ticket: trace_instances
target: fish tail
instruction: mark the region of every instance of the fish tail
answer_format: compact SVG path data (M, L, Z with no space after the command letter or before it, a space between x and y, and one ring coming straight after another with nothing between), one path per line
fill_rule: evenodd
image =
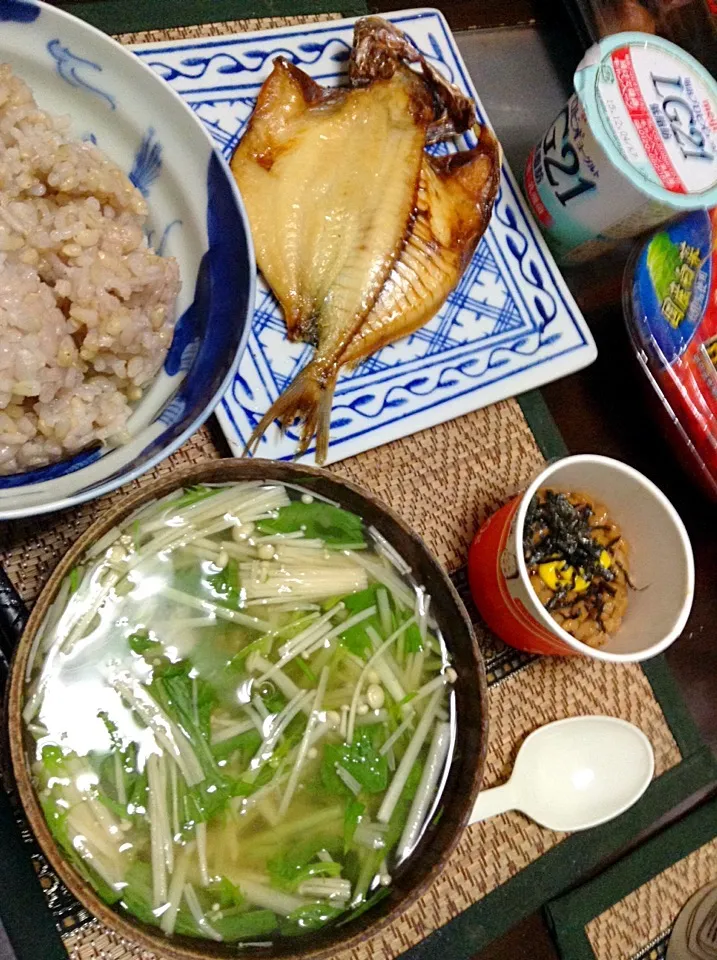
M299 457L307 450L312 440L316 436L316 461L323 464L328 453L331 409L338 370L327 371L323 365L312 361L298 374L258 423L246 444L244 454L254 452L261 438L272 423L278 421L283 432L297 420L303 421L301 435L295 456Z

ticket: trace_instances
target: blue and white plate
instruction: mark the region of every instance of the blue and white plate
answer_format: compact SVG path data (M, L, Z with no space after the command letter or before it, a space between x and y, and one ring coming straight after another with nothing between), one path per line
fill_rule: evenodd
M28 0L0 0L0 62L7 62L30 85L41 108L72 118L74 135L94 140L130 177L146 197L150 212L149 229L154 247L178 260L182 283L175 334L163 368L128 422L132 440L115 450L94 450L50 467L0 479L0 519L42 513L94 498L145 472L184 442L201 424L233 381L248 334L255 295L255 267L249 232L240 196L218 150L182 100L132 53L86 23L46 5Z
M597 356L593 339L533 221L506 164L491 224L460 284L434 319L412 336L386 347L339 381L334 398L329 462L340 460L538 386L586 366ZM284 55L325 86L342 82L351 45L353 20L343 20L211 39L149 44L134 48L139 58L165 79L204 123L226 158L230 157L245 128L260 87L278 54ZM280 309L265 285L260 280L250 338L238 372L216 412L232 448L239 454L256 423L311 355L311 347L287 342ZM435 10L411 10L388 15L443 74L476 100L480 121L488 121L444 17ZM283 439L274 426L257 450L260 456L289 459L295 451L298 430L290 429ZM452 150L472 145L474 138L470 134L441 149ZM313 449L303 459L313 461Z

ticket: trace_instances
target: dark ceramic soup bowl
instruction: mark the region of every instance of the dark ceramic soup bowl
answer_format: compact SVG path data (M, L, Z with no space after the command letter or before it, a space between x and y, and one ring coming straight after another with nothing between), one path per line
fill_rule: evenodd
M372 936L420 896L444 866L465 827L480 786L487 745L488 712L485 670L469 619L450 580L419 537L407 527L395 513L364 490L323 470L293 464L255 459L208 462L175 471L172 476L128 494L122 503L99 518L75 544L53 573L34 608L13 663L8 705L11 758L19 794L31 825L43 851L56 873L82 904L111 929L170 960L197 960L234 957L239 953L257 953L263 957L327 958ZM431 612L444 637L458 675L455 687L456 743L440 804L441 816L434 817L414 852L394 873L386 897L362 914L342 925L256 948L174 935L167 939L160 931L106 905L62 856L47 826L32 783L26 749L28 741L22 717L26 669L35 638L64 578L92 544L143 504L166 495L178 487L207 483L237 482L259 480L297 484L352 511L377 530L412 568L412 577L431 594Z

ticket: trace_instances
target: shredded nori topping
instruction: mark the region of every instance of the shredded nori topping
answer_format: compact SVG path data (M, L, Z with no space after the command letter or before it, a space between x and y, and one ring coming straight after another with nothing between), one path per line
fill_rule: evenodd
M589 525L593 512L588 503L574 505L566 494L547 489L532 498L527 511L524 527L523 544L525 560L528 565L535 565L553 560L563 560L575 570L584 571L583 575L588 581L597 576L605 582L615 579L615 572L600 565L600 555L605 548L593 535L597 528ZM566 591L557 591L550 603L554 606L559 606Z

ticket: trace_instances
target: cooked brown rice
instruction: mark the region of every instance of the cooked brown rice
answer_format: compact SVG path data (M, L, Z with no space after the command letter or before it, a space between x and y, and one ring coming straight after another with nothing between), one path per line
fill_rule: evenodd
M70 139L67 118L52 117L38 108L28 87L6 64L0 64L0 475L21 472L65 458L95 442L115 444L126 438L126 424L132 409L161 366L172 337L175 303L180 284L176 260L159 256L147 245L142 229L148 212L145 200L123 172L93 144Z

